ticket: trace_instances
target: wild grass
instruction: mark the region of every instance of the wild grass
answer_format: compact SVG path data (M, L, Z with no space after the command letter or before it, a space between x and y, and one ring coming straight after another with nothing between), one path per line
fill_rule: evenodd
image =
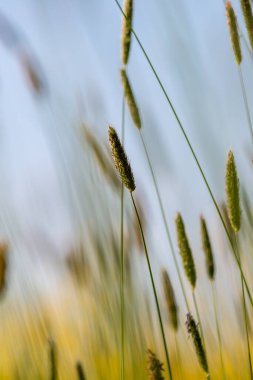
M134 1L125 0L122 8L118 0L114 1L122 13L121 58L120 78L122 87L121 119L115 129L109 126L109 141L93 127L83 122L80 137L83 145L86 168L85 179L88 185L83 195L89 211L84 215L77 189L72 189L72 173L65 173L69 188L80 218L73 246L66 248L60 283L56 289L51 289L42 296L35 289L31 299L24 293L24 304L11 290L9 272L15 263L10 260L12 241L0 243L0 293L2 297L0 308L0 378L4 380L68 379L87 380L128 379L149 380L234 379L253 379L252 362L252 309L253 305L252 256L252 230L253 226L252 207L246 190L247 186L237 169L232 148L228 153L226 165L224 156L224 181L218 184L221 189L225 188L226 202L220 206L187 131L156 69L135 30L133 15ZM198 225L199 215L192 213L185 223L179 211L176 216L174 230L167 202L149 148L153 141L146 141L143 115L145 111L135 94L134 81L128 77L130 51L135 40L176 121L210 197L210 205L214 206L219 223L214 234L216 221L200 215L200 234L192 237L192 225ZM244 103L251 132L251 111L241 67L243 61L236 15L232 3L226 2L227 19L234 57L238 66ZM130 145L128 138L131 124L135 126L142 149L138 154L147 166L152 180L141 187L142 177L135 168L136 162L132 156L135 146ZM160 262L158 252L167 250L154 222L151 208L145 198L147 192L158 208L171 256ZM251 48L253 18L250 2L245 0L241 5ZM40 92L41 84L32 66L22 63L36 92ZM126 110L131 117L127 123Z

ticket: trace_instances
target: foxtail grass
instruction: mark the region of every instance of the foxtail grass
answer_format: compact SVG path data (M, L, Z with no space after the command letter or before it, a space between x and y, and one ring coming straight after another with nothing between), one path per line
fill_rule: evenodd
M205 345L204 336L202 324L201 322L199 310L196 297L195 290L197 278L196 270L191 248L189 242L185 229L183 219L180 213L177 213L175 221L176 229L178 245L179 252L182 259L182 263L184 268L185 274L191 286L194 306L197 316L200 327L201 335L203 341L204 347Z
M182 123L164 86L155 68L135 30L131 26L131 31L135 38L152 72L155 77L162 92L165 97L168 104L174 116L181 131L196 164L212 201L220 220L228 240L231 247L231 250L239 270L242 274L244 283L250 300L251 305L253 308L253 300L247 281L245 277L239 261L236 254L232 239L227 228L221 212L215 197L204 172L190 140ZM114 0L119 9L125 18L126 16L118 0Z
M147 352L148 360L147 358L148 366L148 371L149 379L152 380L164 380L163 374L164 368L163 370L163 365L152 351L149 349Z
M175 332L178 328L178 309L175 296L174 290L167 271L164 269L162 269L161 274L162 283L165 299L168 315L170 322L171 325Z
M143 243L146 258L153 291L155 300L161 333L165 352L168 371L169 376L170 380L172 380L172 374L170 360L162 319L158 298L151 265L145 238L140 217L136 205L133 195L133 191L135 190L135 183L134 178L131 167L128 160L127 156L123 147L114 128L109 127L109 140L111 148L113 158L116 169L118 172L125 187L129 190L132 202L138 221Z
M127 65L129 57L130 50L131 44L131 29L133 13L133 0L124 0L123 6L125 17L123 15L122 25L121 46L121 53L122 63L123 65Z
M208 365L206 354L200 335L198 329L197 325L194 319L190 313L188 313L186 317L186 325L188 334L191 336L194 346L195 351L200 365L209 379L210 379L210 375Z
M227 200L227 204L228 216L235 235L235 243L237 255L239 262L241 262L239 250L237 240L237 235L240 229L241 225L241 214L240 201L239 180L236 167L234 156L232 150L230 150L227 157L226 171L225 182L225 187ZM244 285L242 275L241 277L241 284L243 299L243 308L245 328L246 335L248 356L250 373L250 378L253 379L252 363L251 358L251 353L249 339L248 323L247 314L247 309L245 295Z
M236 16L234 10L230 1L227 1L225 5L226 9L226 13L228 26L230 38L236 64L240 66L242 59L242 55L241 51L240 40L237 25L237 21Z
M253 50L253 17L251 5L250 0L240 0L241 7L244 19L250 45L252 50Z
M214 309L216 329L219 347L219 352L223 379L226 379L224 364L222 349L221 335L220 330L218 319L217 308L215 293L215 288L214 284L215 276L215 268L214 257L211 243L207 227L206 222L202 215L200 218L200 232L202 245L202 249L204 253L205 257L206 270L208 278L211 282L212 290L212 294Z
M234 54L236 64L237 64L240 83L243 98L247 120L248 125L250 134L253 142L253 129L248 102L242 71L241 67L242 57L240 42L240 39L238 31L237 19L233 8L230 1L227 1L225 5L229 31L231 43ZM252 15L251 6L248 0L241 0L241 5L243 13L246 26L250 40L250 44L253 44L253 19Z

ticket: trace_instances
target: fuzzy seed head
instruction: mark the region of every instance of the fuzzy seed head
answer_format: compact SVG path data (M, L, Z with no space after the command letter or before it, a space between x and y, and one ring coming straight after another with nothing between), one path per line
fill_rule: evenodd
M179 252L182 258L184 270L187 277L193 289L195 288L196 282L196 274L194 262L191 250L185 230L184 223L182 217L180 213L178 213L175 220L176 229Z
M237 25L237 21L235 13L230 1L226 1L226 13L229 31L231 42L232 48L234 52L235 60L238 65L240 65L242 58L240 43L240 42Z
M163 366L163 365L156 356L149 348L147 352L148 358L148 369L149 379L152 380L164 380L164 378L162 372L164 371Z
M122 34L121 38L122 46L122 61L123 65L127 65L129 57L130 50L131 44L131 28L132 24L133 8L133 0L125 0L123 6L123 11L124 13L122 23Z
M201 234L202 248L204 252L207 273L210 280L214 280L215 268L214 261L211 243L210 240L205 220L201 215L200 220L200 226Z
M109 141L111 148L112 155L116 169L117 170L119 174L123 184L127 187L130 192L133 192L135 189L135 183L134 178L130 164L127 157L124 149L121 143L115 130L115 129L110 126L108 131L109 137Z
M229 220L234 232L236 233L239 231L241 223L240 197L239 190L239 179L238 179L236 167L233 152L230 150L227 157L226 172L225 181L225 185L227 205L227 209Z
M186 318L186 325L188 334L190 335L193 341L194 346L195 350L199 363L207 375L209 372L208 365L205 352L200 335L198 328L194 319L190 313L187 313Z
M139 129L141 129L141 120L139 112L134 96L132 89L125 70L123 68L121 71L121 79L125 97L134 125Z
M171 325L176 332L178 328L178 311L174 292L168 273L164 268L161 272L161 274L163 289L165 297L166 304L170 321Z
M251 5L249 0L240 0L241 6L242 11L246 27L247 32L252 50L253 50L253 18Z

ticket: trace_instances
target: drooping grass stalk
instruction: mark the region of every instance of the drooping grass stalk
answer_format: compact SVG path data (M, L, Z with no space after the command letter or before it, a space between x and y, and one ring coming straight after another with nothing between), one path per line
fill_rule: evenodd
M199 171L216 210L223 227L231 248L232 253L237 265L239 270L242 275L243 279L248 295L252 308L253 306L253 300L247 281L245 277L240 263L238 259L234 248L232 239L230 235L219 207L202 167L188 136L178 115L162 82L155 68L139 38L132 26L131 28L132 34L133 34L148 64L160 87L162 92L166 99L176 120L186 142L188 146ZM123 15L125 15L121 6L118 0L114 0Z
M125 379L124 378L125 360L124 348L125 344L125 330L124 313L125 309L124 296L124 186L121 182L121 197L120 204L121 202L120 213L120 268L121 266L120 275L120 294L121 316L121 323L120 321L121 327L121 365L120 363L121 369L120 371L121 375L121 380ZM124 146L125 112L125 101L123 96L122 105L122 109L121 132L121 137L123 146Z
M155 300L156 306L161 332L164 347L169 376L170 379L172 380L172 374L170 361L169 356L166 339L163 325L161 313L158 298L156 289L153 277L152 269L151 266L148 252L144 234L142 227L142 224L139 215L132 192L130 192L131 197L132 201L138 221L141 234L142 238L147 262L153 291Z
M223 356L222 347L222 343L220 330L218 318L217 307L216 294L215 285L213 281L212 282L211 286L212 288L212 295L214 308L215 320L216 327L218 340L219 348L219 352L221 365L223 377L224 380L226 379L226 375L225 370Z
M227 157L226 169L225 184L227 203L228 216L235 235L235 241L236 253L239 261L241 264L240 254L237 241L237 235L240 229L241 225L241 218L240 197L240 193L239 180L236 167L234 156L232 151L230 150ZM243 299L243 308L245 328L247 343L248 358L249 362L250 376L251 380L253 379L252 367L250 347L249 341L248 326L247 313L245 296L244 289L244 285L242 275L241 277L241 283Z
M135 201L133 196L133 192L136 187L134 178L130 163L129 162L127 156L118 136L114 128L113 129L110 125L108 130L110 147L111 147L112 156L116 170L117 170L122 182L130 192L132 202L138 222L141 234L150 277L155 300L161 333L165 352L168 371L169 376L170 380L172 380L172 376L171 367L169 356L163 324L161 314L157 293L153 277L153 275L146 243L141 221Z
M83 367L81 363L81 362L78 361L76 364L76 368L78 379L79 380L86 380L86 377L84 372Z
M57 362L56 351L56 347L55 342L51 339L50 338L48 342L49 346L49 353L50 371L50 380L57 380Z

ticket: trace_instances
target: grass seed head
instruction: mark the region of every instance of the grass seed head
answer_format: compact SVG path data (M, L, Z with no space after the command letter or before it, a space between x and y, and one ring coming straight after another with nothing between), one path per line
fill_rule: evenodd
M148 369L149 379L152 380L164 380L164 378L162 372L164 371L163 366L163 365L156 356L149 348L147 352L148 358Z
M141 120L139 112L134 96L132 89L125 70L123 68L121 71L121 79L125 97L129 110L130 113L135 126L139 129L141 129Z
M183 264L184 269L187 277L193 289L195 288L196 282L196 274L194 262L191 250L185 230L184 223L182 217L180 213L178 213L175 220L177 236L179 252L182 258Z
M175 295L170 279L168 273L165 269L162 269L161 274L162 282L165 298L166 304L168 311L169 318L172 326L175 331L178 329L178 311L176 302Z
M131 167L124 149L114 128L110 126L109 127L108 133L109 135L109 141L111 148L112 155L116 169L117 170L119 174L123 184L128 188L131 193L135 190L135 183L134 178Z
M238 179L236 167L233 152L230 150L227 157L226 170L225 182L225 186L227 202L227 210L229 219L234 232L236 233L239 231L241 224L240 196L239 191L239 179Z
M206 357L206 355L202 342L198 328L194 319L190 313L187 313L186 318L186 325L188 334L190 335L193 341L194 346L195 350L199 363L207 375L209 372L208 365Z
M249 0L240 0L241 6L242 11L246 27L247 32L249 39L250 44L251 46L252 51L253 49L253 18L251 5Z
M226 1L226 13L229 31L232 47L232 48L234 52L235 60L238 65L240 65L242 58L240 43L240 42L237 25L237 21L235 13L230 1Z
M201 234L202 248L204 252L205 256L206 268L208 276L211 280L215 279L214 278L215 270L214 259L213 255L212 248L208 232L207 227L205 220L203 216L201 216L200 219L200 226Z
M121 51L122 57L122 61L123 65L127 65L129 57L130 50L131 44L131 28L132 24L133 8L133 0L125 0L123 6L123 11L124 13L122 23L122 34L121 38L122 46L122 53Z

